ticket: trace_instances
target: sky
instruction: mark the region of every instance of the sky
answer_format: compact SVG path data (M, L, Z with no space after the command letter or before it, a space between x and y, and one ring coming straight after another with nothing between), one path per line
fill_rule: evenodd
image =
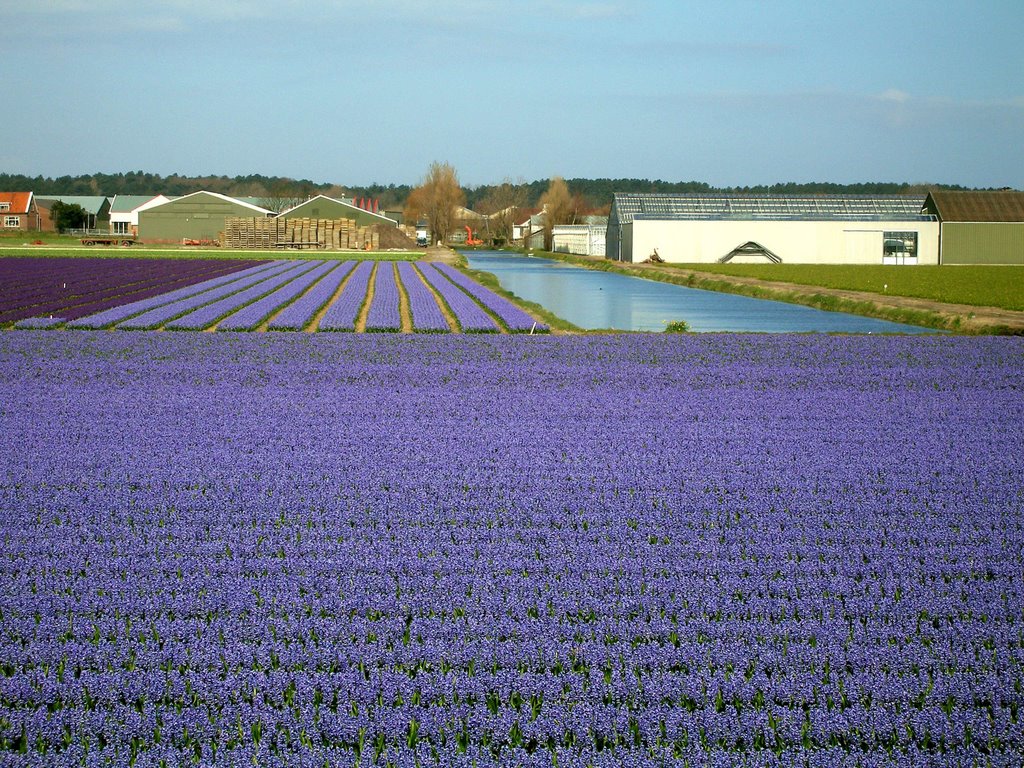
M791 182L907 182L1024 189L1024 7L1022 0L901 2L618 0L319 0L3 0L4 95L0 104L0 172L48 176L143 171L165 175L281 176L344 185L418 183L434 160L451 163L465 186L552 177L643 178L737 186Z

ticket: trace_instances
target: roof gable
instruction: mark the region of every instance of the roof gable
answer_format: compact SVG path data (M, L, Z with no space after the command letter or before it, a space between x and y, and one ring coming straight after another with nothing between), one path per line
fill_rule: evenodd
M147 206L146 210L154 210L166 206L192 202L200 202L205 198L211 198L215 201L246 208L258 213L263 216L268 216L273 215L273 212L250 203L218 193L206 191L199 191L184 196L167 200L151 207Z
M362 208L344 200L341 200L324 195L318 195L278 214L277 218L285 218L294 217L296 213L306 208L314 209L323 204L330 206L336 206L347 212L351 212L378 219L391 225L396 225L395 220L384 215Z
M155 195L115 195L111 204L111 213L129 213L139 206L152 200L159 196Z
M0 203L8 203L8 209L3 213L14 214L26 214L32 209L32 203L33 193L29 192L0 192Z
M934 191L929 194L924 204L924 211L938 215L941 221L972 222L1024 222L1024 192L1016 191Z
M540 208L518 208L517 215L515 222L514 222L516 226L525 226L531 223L533 217L542 213L544 209Z

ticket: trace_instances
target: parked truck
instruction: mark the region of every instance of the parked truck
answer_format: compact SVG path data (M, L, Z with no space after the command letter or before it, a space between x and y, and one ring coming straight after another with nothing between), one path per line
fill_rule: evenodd
M80 241L84 246L101 245L121 245L127 247L135 244L138 240L136 235L127 233L114 233L99 231L88 230L80 233Z

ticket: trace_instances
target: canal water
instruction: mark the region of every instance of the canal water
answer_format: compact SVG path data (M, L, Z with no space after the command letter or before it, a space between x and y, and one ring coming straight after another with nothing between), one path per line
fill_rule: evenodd
M526 300L539 304L558 316L583 329L612 329L626 331L664 331L667 323L683 320L693 332L758 332L895 333L937 333L931 329L842 313L825 311L788 303L683 287L625 275L585 269L555 260L498 251L465 252L470 268L494 273L503 288Z

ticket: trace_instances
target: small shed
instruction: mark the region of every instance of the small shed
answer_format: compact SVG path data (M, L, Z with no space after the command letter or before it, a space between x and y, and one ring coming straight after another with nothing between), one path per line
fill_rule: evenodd
M924 212L937 216L940 223L939 258L941 264L979 264L1024 265L1024 192L1006 190L1002 191L934 191L927 196L923 208Z
M217 241L225 228L225 220L229 217L268 217L273 215L271 211L218 193L200 191L178 198L172 199L139 212L138 217L139 239L151 243L179 243L184 240Z

